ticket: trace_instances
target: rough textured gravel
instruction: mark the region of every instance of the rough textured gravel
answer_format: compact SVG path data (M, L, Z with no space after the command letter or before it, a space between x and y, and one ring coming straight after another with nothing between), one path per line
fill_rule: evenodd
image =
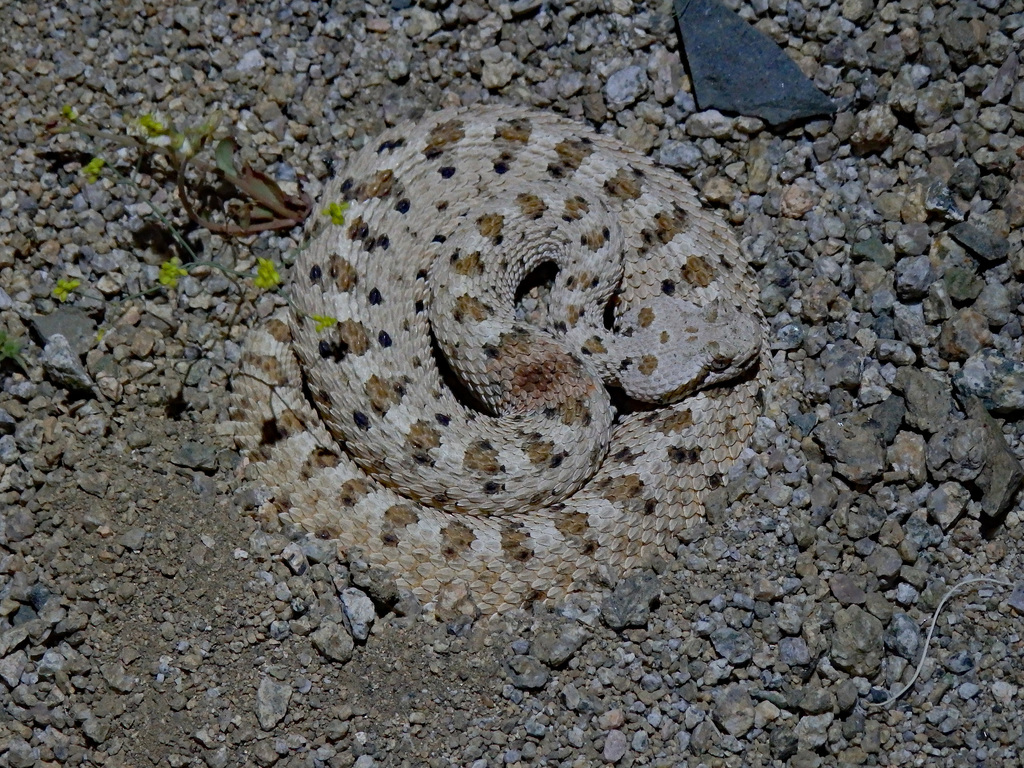
M752 118L696 111L668 5L616 0L481 2L82 3L8 3L0 57L0 329L23 342L22 359L0 360L0 714L0 766L681 766L1017 766L1024 754L1024 511L1019 486L1024 448L1024 247L1024 1L879 0L726 2L780 45L837 107L836 116L779 132ZM773 351L773 379L749 451L708 502L708 520L683 532L674 556L632 575L607 572L605 593L486 622L452 609L446 622L429 622L389 573L253 514L261 502L222 429L241 336L284 299L205 266L144 298L127 298L156 284L161 263L188 256L151 211L166 212L201 256L246 274L268 258L286 275L298 242L286 233L230 242L186 224L165 169L75 136L46 137L46 125L69 103L91 124L116 132L151 111L188 126L221 109L254 165L316 197L338 160L387 126L416 113L480 101L532 105L580 119L675 168L733 223L758 276ZM981 583L952 596L938 622L919 679L895 705L874 706L912 680L936 605L956 582L976 575L1017 583L1016 589ZM88 185L80 169L98 151L134 184L108 175ZM65 303L54 298L59 279L81 281Z

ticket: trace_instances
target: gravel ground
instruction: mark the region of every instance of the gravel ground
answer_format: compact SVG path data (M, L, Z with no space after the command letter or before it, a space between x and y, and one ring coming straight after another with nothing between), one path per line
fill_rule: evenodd
M775 132L756 120L696 111L681 64L670 8L622 0L354 2L194 3L3 3L0 202L0 328L24 341L25 372L9 359L0 370L0 732L0 766L591 766L852 766L857 765L1018 766L1024 756L1024 507L1013 489L1024 453L1024 249L1023 1L760 0L728 3L783 47L839 108L835 118ZM290 238L266 235L249 244L227 241L186 224L165 174L108 150L105 156L138 183L85 182L79 169L98 149L78 136L45 137L45 124L71 103L90 124L116 131L143 113L157 112L188 126L221 109L259 167L316 195L337 159L407 113L482 101L533 104L587 121L676 168L735 224L759 273L775 351L775 375L751 450L669 561L620 585L609 597L477 623L429 623L410 605L377 620L366 595L387 587L387 578L252 516L254 501L229 440L218 433L240 338L280 299L206 268L143 300L117 301L155 283L160 265L181 251L149 211L167 211L203 257L248 272L258 256L287 263ZM1017 582L1017 590L981 583L954 595L943 611L919 680L897 704L873 706L911 680L934 609L951 586L972 575ZM52 296L59 279L82 281L65 303Z

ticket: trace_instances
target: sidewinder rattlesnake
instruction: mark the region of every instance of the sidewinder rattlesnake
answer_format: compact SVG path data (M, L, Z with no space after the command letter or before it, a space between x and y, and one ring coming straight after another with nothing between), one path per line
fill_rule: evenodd
M446 589L470 599L483 614L560 598L582 586L599 563L623 573L672 547L677 533L704 512L703 500L736 460L753 430L768 359L755 281L729 226L702 206L686 181L612 139L553 114L508 107L477 107L441 112L388 130L358 151L326 190L323 204L347 202L344 225L318 218L294 267L291 305L248 334L230 409L238 443L272 496L268 510L383 567L428 605ZM547 273L550 290L531 303L521 296L525 278ZM449 385L448 365L464 385Z

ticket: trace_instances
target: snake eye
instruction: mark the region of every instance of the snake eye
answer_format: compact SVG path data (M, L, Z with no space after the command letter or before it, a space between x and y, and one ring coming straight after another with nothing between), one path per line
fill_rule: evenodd
M712 371L720 372L728 369L732 363L732 360L728 358L716 357L711 360L709 366Z

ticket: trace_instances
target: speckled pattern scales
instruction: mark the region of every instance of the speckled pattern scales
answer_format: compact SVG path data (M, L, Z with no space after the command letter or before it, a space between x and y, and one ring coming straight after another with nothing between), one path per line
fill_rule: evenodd
M344 225L318 217L295 267L290 293L294 306L249 333L233 388L232 415L239 444L272 497L267 510L393 571L428 606L443 595L468 597L484 614L560 597L583 587L598 563L625 573L668 549L679 531L702 514L705 493L719 484L752 433L768 361L754 280L731 231L718 215L703 209L685 180L607 137L553 114L505 107L480 107L438 113L389 130L360 150L327 189L322 204L348 202ZM459 391L437 361L443 357L468 391ZM607 386L620 390L618 415ZM523 280L548 275L527 292ZM336 318L327 328L313 316Z

